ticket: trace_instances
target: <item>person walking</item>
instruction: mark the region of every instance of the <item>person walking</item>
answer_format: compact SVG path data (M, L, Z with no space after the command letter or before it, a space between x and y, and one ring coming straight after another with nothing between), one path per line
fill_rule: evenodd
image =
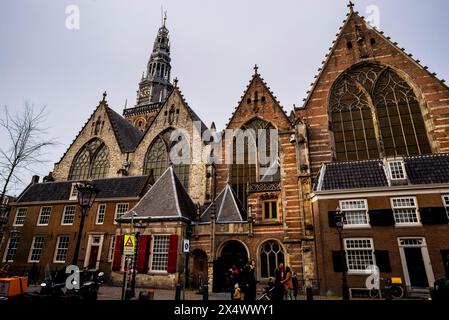
M293 295L295 300L297 300L298 293L299 283L296 272L292 272L292 277L293 291Z
M241 300L241 290L238 283L237 284L236 282L233 296L233 300Z
M293 300L293 290L292 273L290 268L288 267L286 267L286 273L285 278L283 283L284 283L285 300Z
M252 301L256 299L256 286L257 280L256 282L255 266L255 262L256 261L252 260L245 266L243 273L242 283L243 285L244 300L248 301Z
M284 293L284 286L285 272L283 263L280 263L278 269L276 269L275 273L275 277L274 288L272 298L273 301L280 301L283 299Z

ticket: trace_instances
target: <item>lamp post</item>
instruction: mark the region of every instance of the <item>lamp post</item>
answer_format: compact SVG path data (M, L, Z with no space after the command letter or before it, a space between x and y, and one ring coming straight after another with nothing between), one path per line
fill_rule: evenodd
M136 277L137 260L138 256L139 240L140 236L140 232L138 230L135 234L135 241L136 241L135 245L135 249L133 258L132 269L132 277L130 285L131 289L131 293L132 297L135 297ZM134 225L134 216L138 214L133 212L131 216L131 233L133 233ZM139 229L144 228L142 223L140 220L137 224L136 222L136 227Z
M72 262L72 265L77 265L78 261L80 245L84 224L85 218L88 214L88 212L94 202L99 190L90 182L81 183L76 186L77 192L77 198L79 207L81 211L81 215L77 240L74 254Z
M342 294L343 300L349 300L349 291L347 281L347 270L346 257L346 253L343 246L343 239L342 235L344 227L345 217L344 212L341 211L339 207L337 207L336 212L334 219L335 223L339 236L340 253L342 270Z

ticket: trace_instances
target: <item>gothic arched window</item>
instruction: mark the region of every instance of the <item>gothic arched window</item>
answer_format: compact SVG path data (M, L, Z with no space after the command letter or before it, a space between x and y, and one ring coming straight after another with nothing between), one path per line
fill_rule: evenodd
M109 152L106 146L103 144L96 152L92 161L91 178L93 179L97 179L106 177L108 172L109 164Z
M374 89L374 102L378 116L380 130L384 146L386 156L409 155L414 155L431 153L431 150L424 122L419 103L415 94L411 87L396 73L387 68L380 76Z
M260 262L261 278L265 278L274 277L276 268L278 267L280 263L284 263L284 252L282 246L278 242L274 240L270 240L262 244L260 251Z
M188 191L190 170L190 149L187 141L184 135L178 134L177 130L175 135L173 128L157 136L153 141L149 149L145 158L144 170L144 174L147 175L153 172L154 179L157 180L168 167L171 164L173 164L173 169L181 183ZM171 153L173 157L176 156L176 159L171 159L170 155Z
M246 199L247 191L247 184L262 181L279 181L280 171L278 158L278 154L271 154L272 138L276 139L271 130L275 129L272 124L261 119L255 118L243 126L233 139L233 154L231 170L231 184L235 191L239 199L246 208L247 201ZM259 139L259 135L265 135L264 145ZM271 160L275 157L275 161ZM262 150L265 149L265 154Z
M335 83L331 92L329 101L331 128L334 136L336 159L342 161L374 159L384 156L415 155L432 152L430 146L419 103L414 92L407 82L389 67L385 67L375 64L364 64L345 73Z
M105 144L99 139L93 139L83 146L73 160L69 176L69 180L82 180L91 178L94 179L102 178L106 177L109 170L109 151Z

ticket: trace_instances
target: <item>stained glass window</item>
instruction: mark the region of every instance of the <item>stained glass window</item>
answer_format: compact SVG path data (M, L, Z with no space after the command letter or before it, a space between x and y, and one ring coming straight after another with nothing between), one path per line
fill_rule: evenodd
M336 158L340 161L375 159L382 155L387 156L414 155L432 153L419 103L414 92L407 82L390 68L372 64L367 64L346 72L334 85L330 95L330 111L331 129L334 137Z
M103 178L107 176L109 169L109 151L105 144L99 139L93 139L83 146L73 160L69 176L69 180L83 180L91 178L94 179Z

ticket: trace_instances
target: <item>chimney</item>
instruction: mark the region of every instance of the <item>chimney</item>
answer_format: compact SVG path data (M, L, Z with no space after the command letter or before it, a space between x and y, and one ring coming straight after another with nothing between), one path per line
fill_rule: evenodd
M35 185L34 184L40 183L39 182L40 177L36 175L35 175L32 177L31 184Z

